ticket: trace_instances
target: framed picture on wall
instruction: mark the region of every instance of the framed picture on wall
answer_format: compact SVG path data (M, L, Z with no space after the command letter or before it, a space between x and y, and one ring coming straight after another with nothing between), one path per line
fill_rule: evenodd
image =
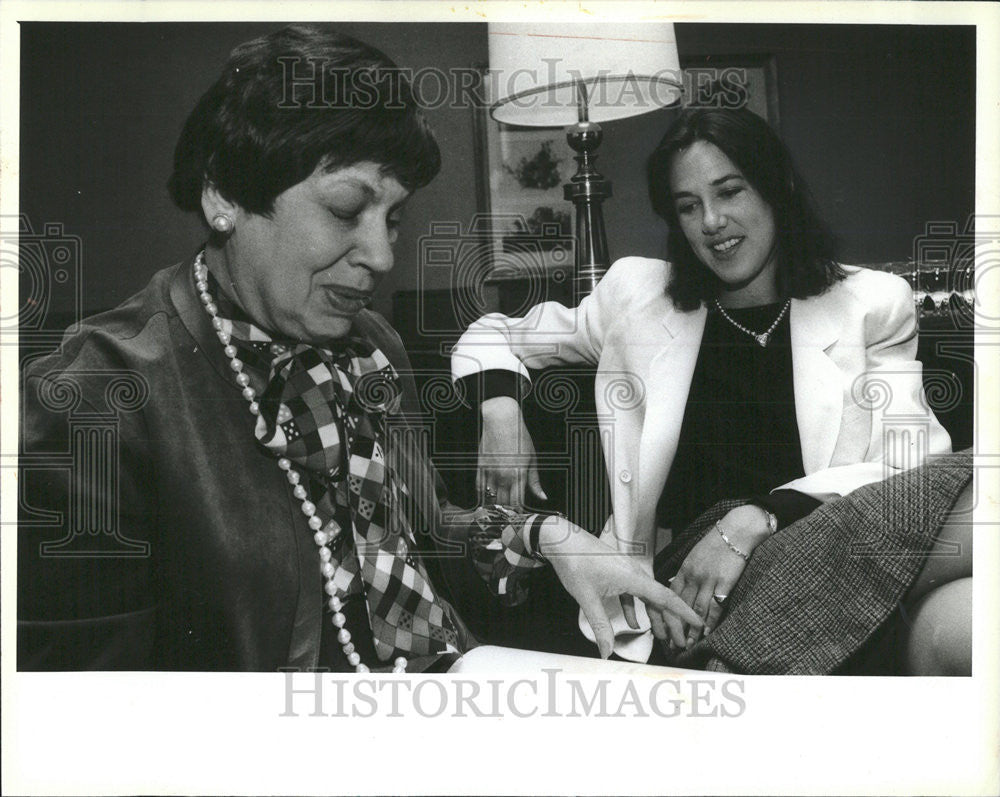
M569 182L576 169L573 152L567 144L565 129L561 127L547 128L513 126L500 123L490 117L488 107L484 106L475 109L478 208L491 232L494 265L493 274L496 279L542 273L557 276L573 264L573 206L563 195L563 185Z
M713 88L721 92L724 102L730 102L734 105L745 105L767 121L776 130L780 130L776 65L774 56L767 54L748 55L706 55L681 57L681 67L685 74L686 105L703 105L715 102L709 95Z

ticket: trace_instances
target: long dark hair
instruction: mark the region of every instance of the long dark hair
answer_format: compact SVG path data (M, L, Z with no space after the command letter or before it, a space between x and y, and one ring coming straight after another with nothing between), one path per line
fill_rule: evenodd
M699 140L715 145L733 162L772 209L778 238L778 288L781 295L802 298L820 294L846 274L834 259L834 238L817 214L805 185L796 172L789 152L781 140L764 120L748 109L699 108L683 110L649 158L647 168L649 194L655 212L666 221L668 228L668 256L674 266L667 292L678 309L689 311L721 295L722 282L695 254L681 228L670 190L670 170L674 156Z

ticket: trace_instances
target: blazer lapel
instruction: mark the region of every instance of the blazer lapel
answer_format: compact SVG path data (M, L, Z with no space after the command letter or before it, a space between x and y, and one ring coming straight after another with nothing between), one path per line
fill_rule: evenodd
M703 307L691 313L670 313L661 323L664 344L651 360L648 371L647 400L639 453L639 478L635 520L637 532L653 533L656 506L677 451L680 432L694 370L697 361L708 311Z
M790 310L790 328L792 351L795 409L802 453L804 472L808 474L827 467L831 461L840 429L843 406L841 372L828 353L839 337L839 325L821 296L805 300L793 299Z

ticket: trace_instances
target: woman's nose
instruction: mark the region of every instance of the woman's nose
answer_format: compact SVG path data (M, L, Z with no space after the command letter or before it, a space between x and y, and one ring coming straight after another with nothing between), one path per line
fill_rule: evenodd
M364 228L360 237L355 264L364 266L375 273L385 273L391 270L394 264L393 244L395 240L395 233L386 226L384 222L374 222Z
M725 215L715 209L713 205L705 203L702 218L702 225L703 233L707 235L711 235L716 233L723 228L724 228L727 222Z

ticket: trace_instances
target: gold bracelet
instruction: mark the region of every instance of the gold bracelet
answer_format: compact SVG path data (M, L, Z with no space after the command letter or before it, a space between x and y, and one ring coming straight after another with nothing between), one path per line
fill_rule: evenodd
M720 525L720 521L715 521L715 527L721 537L729 549L746 561L749 562L749 555L744 552L732 543Z

